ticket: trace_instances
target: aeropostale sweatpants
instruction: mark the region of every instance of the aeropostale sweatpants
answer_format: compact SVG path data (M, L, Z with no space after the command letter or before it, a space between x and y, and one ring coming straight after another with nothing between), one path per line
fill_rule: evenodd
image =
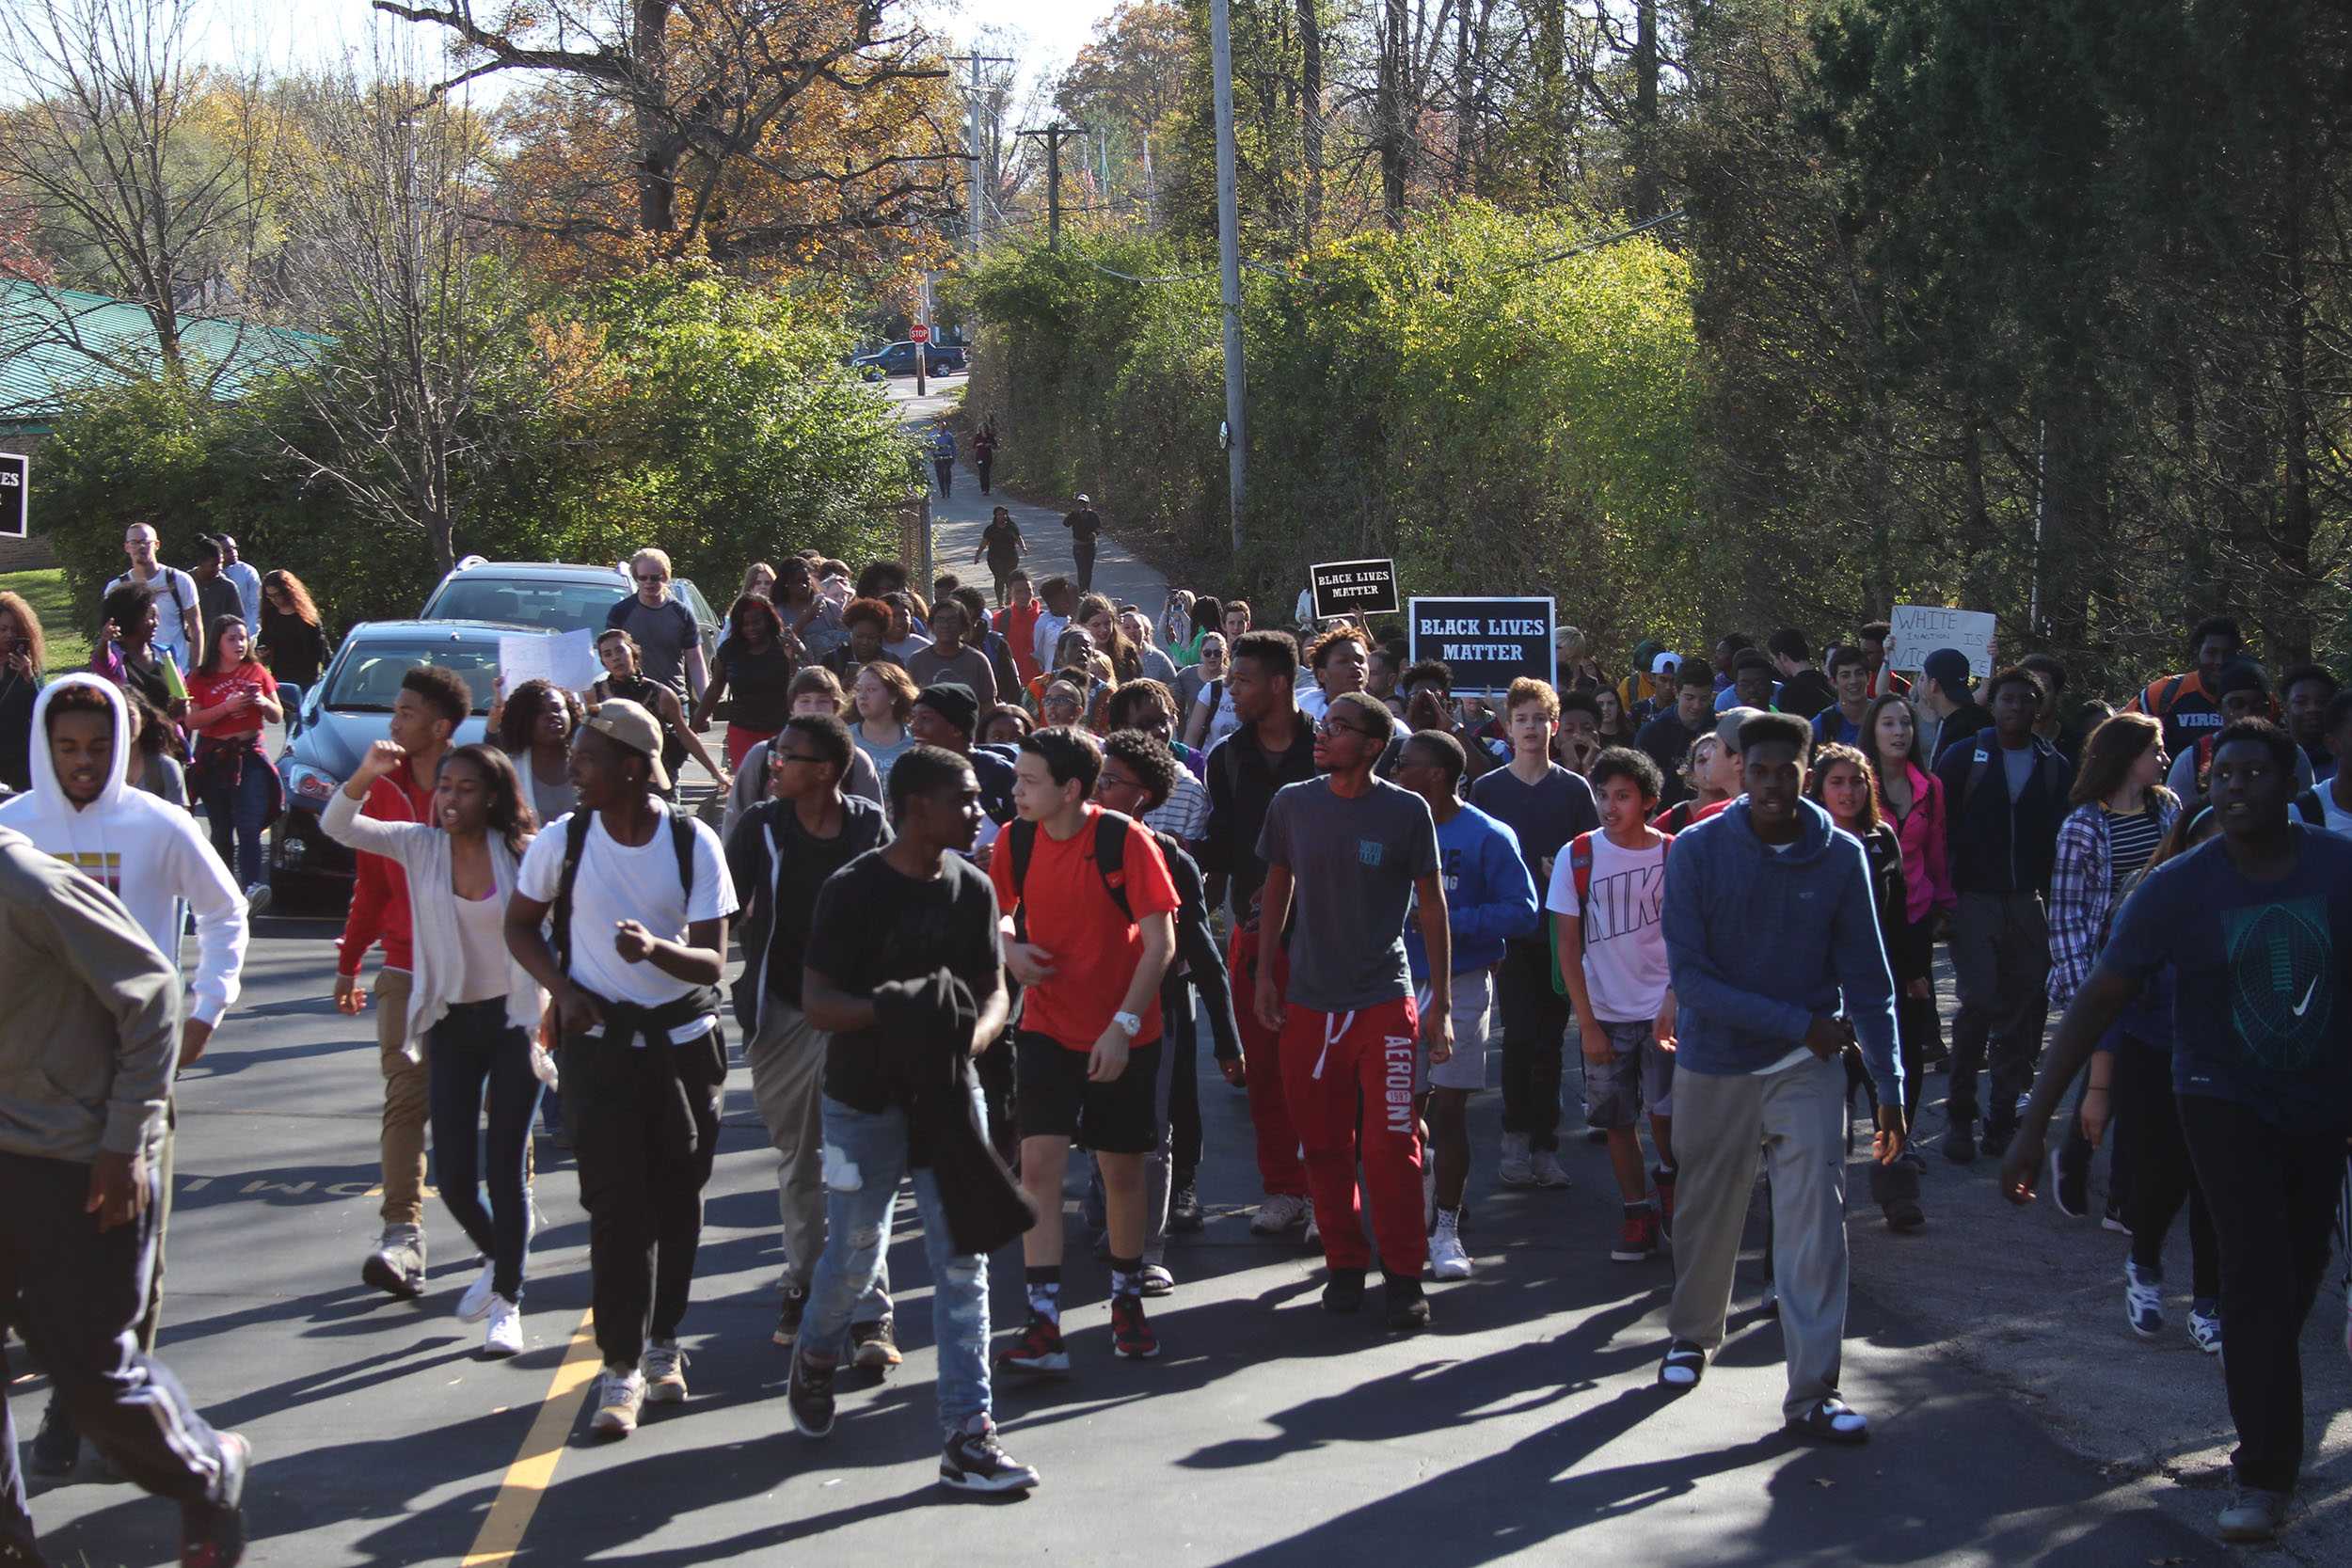
M1384 1275L1391 1279L1420 1280L1427 1249L1420 1140L1412 1104L1418 1069L1418 1012L1411 997L1401 997L1351 1012L1332 1013L1289 1005L1279 1045L1285 1101L1304 1151L1307 1179L1328 1267L1363 1270L1372 1262L1359 1201L1359 1161Z
M1762 1075L1702 1073L1678 1063L1675 1085L1674 1147L1678 1167L1674 1232L1676 1284L1668 1319L1671 1336L1713 1351L1722 1343L1744 1225L1759 1158L1769 1171L1772 1221L1772 1263L1788 1364L1784 1414L1792 1420L1838 1390L1848 1292L1848 1249L1844 1210L1843 1110L1847 1081L1843 1063L1834 1056Z

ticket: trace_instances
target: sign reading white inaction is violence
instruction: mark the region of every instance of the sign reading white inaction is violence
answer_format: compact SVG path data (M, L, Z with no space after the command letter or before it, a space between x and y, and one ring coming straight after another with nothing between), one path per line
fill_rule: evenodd
M1534 597L1415 597L1410 601L1408 620L1409 660L1438 659L1447 665L1455 695L1501 696L1517 677L1532 676L1556 683L1555 607L1551 596Z
M546 679L562 689L585 692L604 672L595 654L592 631L586 627L558 634L531 633L502 634L499 640L499 664L504 690L510 695L520 686L531 679Z
M1981 679L1993 673L1996 618L1993 613L1931 607L1899 605L1892 611L1887 651L1887 665L1898 672L1918 672L1930 655L1944 648L1957 649L1968 658L1972 678Z
M1380 559L1321 563L1310 567L1315 618L1320 619L1394 612L1400 608L1393 560Z

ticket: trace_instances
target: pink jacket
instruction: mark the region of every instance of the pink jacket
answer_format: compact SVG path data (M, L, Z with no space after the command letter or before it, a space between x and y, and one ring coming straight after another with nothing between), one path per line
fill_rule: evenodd
M1941 780L1906 759L1905 763L1914 804L1908 816L1898 819L1883 791L1880 802L1883 816L1896 828L1902 853L1907 917L1915 924L1926 917L1931 910L1955 908L1957 896L1947 863L1946 804Z

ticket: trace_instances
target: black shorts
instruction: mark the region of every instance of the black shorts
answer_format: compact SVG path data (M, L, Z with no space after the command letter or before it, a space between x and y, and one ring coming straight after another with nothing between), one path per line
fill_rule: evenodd
M1161 1042L1134 1047L1121 1076L1109 1083L1094 1083L1086 1076L1090 1053L1069 1049L1043 1034L1022 1032L1016 1036L1017 1097L1016 1114L1022 1137L1060 1136L1100 1153L1148 1153L1157 1145L1156 1080Z

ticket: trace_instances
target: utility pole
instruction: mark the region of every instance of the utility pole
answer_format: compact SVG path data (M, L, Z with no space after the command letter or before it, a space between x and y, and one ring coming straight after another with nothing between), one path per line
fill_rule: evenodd
M1083 134L1083 128L1057 121L1048 127L1018 133L1023 136L1042 137L1046 142L1048 167L1049 250L1057 250L1061 226L1060 174L1060 148L1064 139Z
M980 195L982 169L979 71L984 64L1014 63L1010 57L979 55L977 52L954 59L954 63L966 67L969 72L967 84L967 258L970 267L977 270L982 239L984 209Z
M1226 405L1226 417L1222 438L1227 450L1232 541L1237 556L1242 546L1247 469L1244 352L1241 326L1236 158L1228 0L1210 0L1213 55L1219 258Z

